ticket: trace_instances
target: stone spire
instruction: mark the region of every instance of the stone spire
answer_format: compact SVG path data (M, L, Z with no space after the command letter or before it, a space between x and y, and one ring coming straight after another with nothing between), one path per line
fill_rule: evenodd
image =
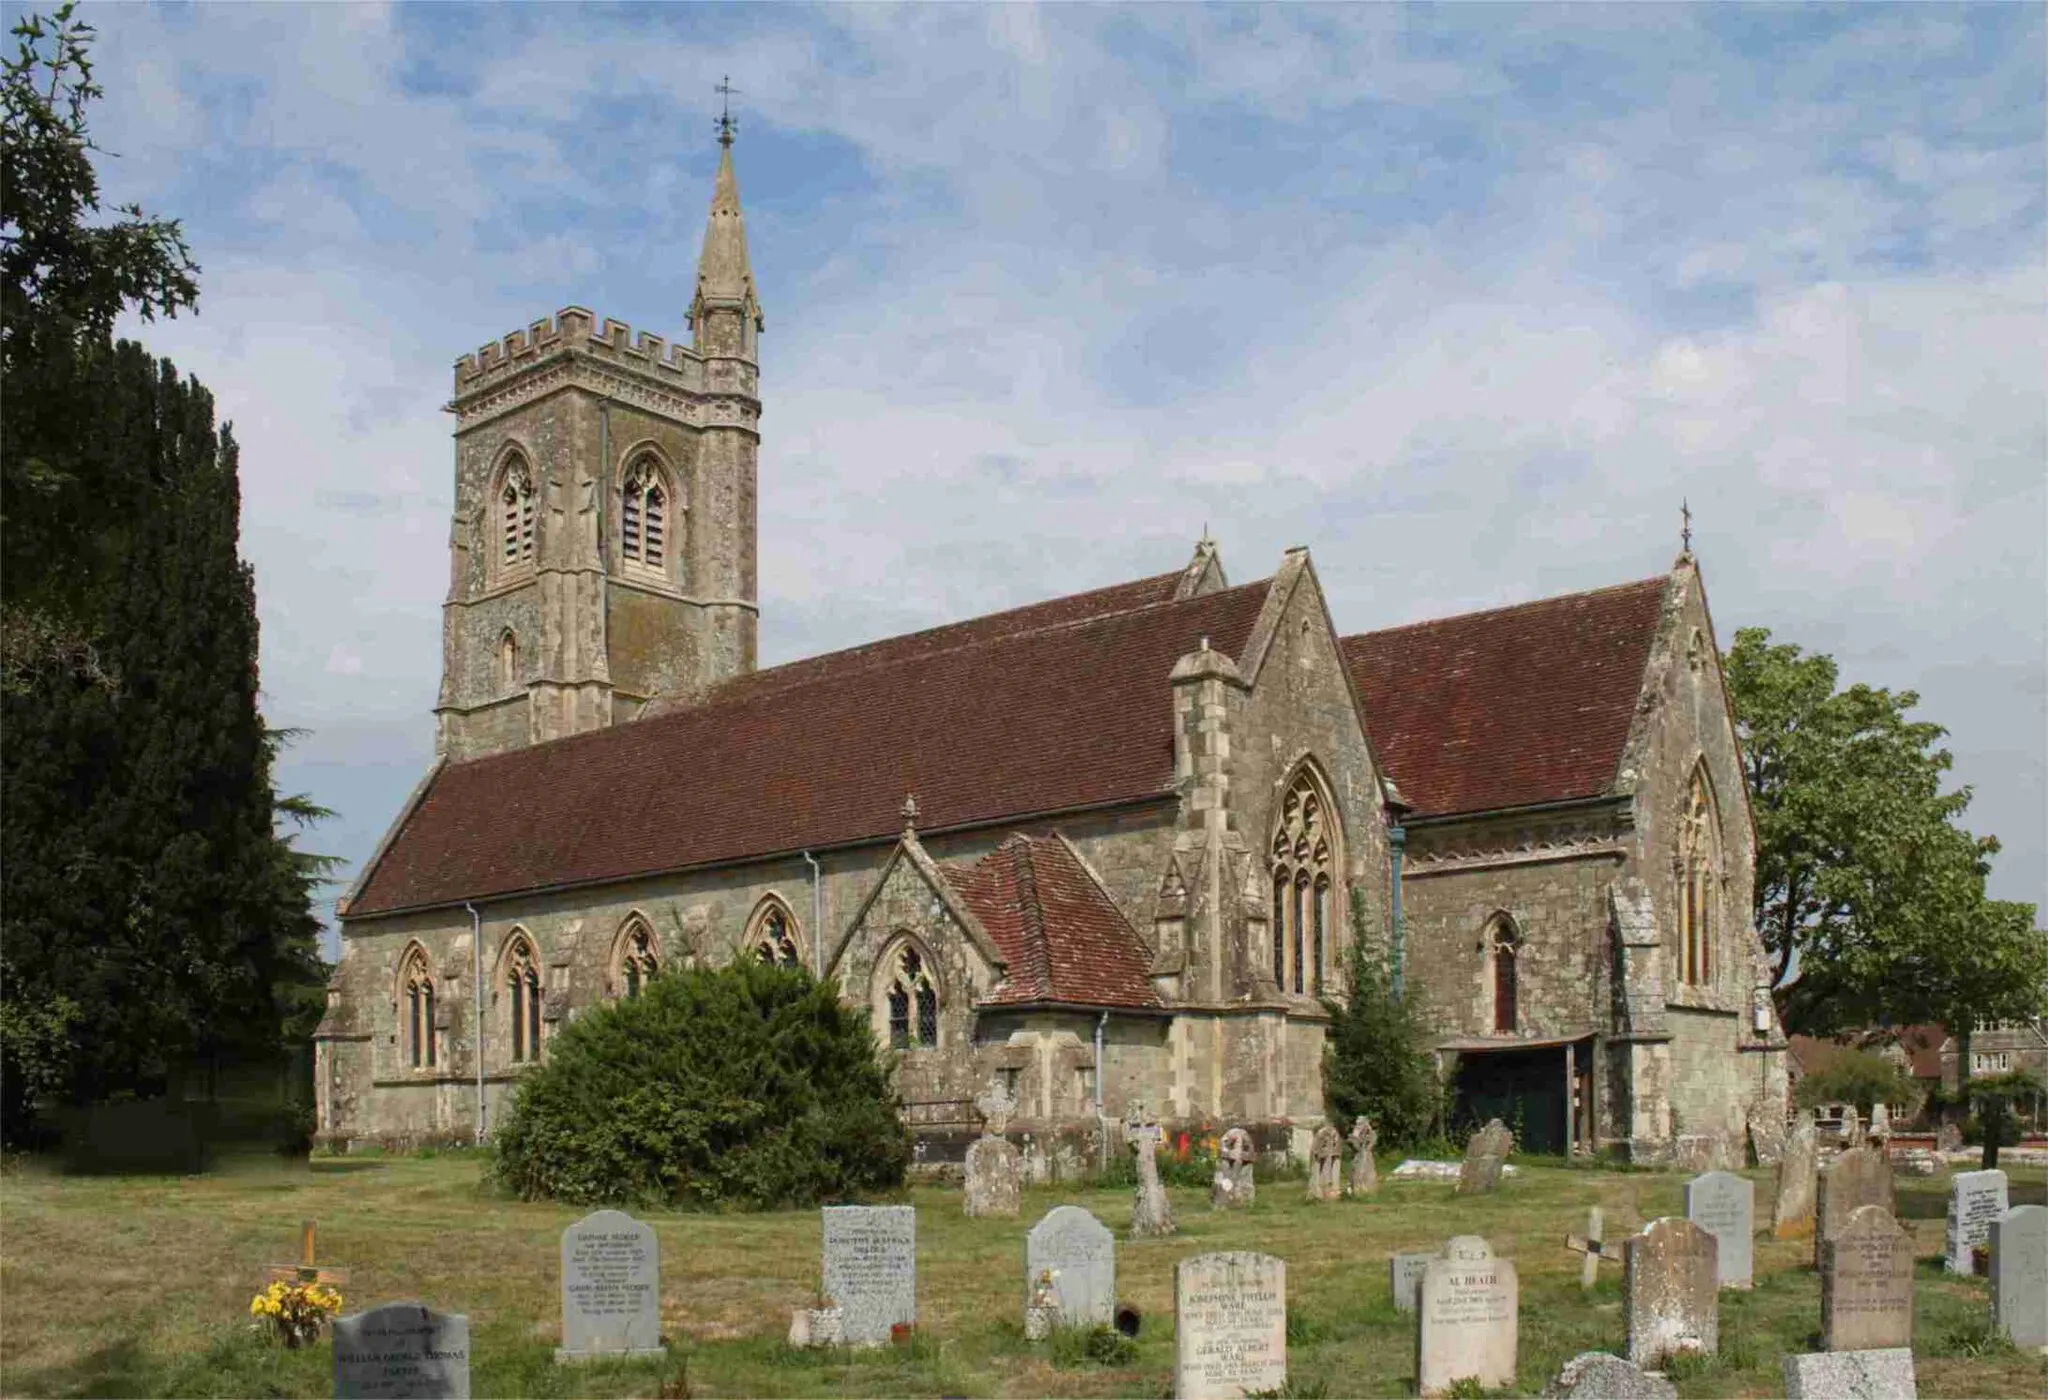
M698 270L696 293L687 317L700 351L752 358L752 334L762 329L762 318L750 267L744 225L731 153L732 123L720 122L721 151Z

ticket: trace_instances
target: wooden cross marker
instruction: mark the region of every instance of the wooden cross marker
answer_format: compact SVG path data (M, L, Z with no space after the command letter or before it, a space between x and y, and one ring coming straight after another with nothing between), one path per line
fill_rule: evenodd
M347 1269L318 1266L315 1261L315 1245L316 1225L313 1220L303 1220L301 1224L301 1258L297 1264L274 1264L268 1267L267 1280L274 1281L339 1285L348 1281Z
M1582 1254L1580 1281L1582 1289L1590 1291L1596 1285L1599 1262L1603 1259L1613 1262L1623 1262L1624 1255L1619 1247L1602 1241L1604 1219L1602 1211L1597 1207L1589 1210L1586 1236L1568 1235L1566 1241L1567 1247Z

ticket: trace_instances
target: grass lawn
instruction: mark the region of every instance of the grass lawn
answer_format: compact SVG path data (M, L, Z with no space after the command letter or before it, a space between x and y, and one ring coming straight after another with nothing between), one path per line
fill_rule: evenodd
M671 1361L558 1368L551 1359L558 1332L558 1234L581 1210L508 1201L481 1189L476 1157L321 1159L294 1169L256 1164L199 1178L66 1179L38 1163L11 1163L0 1175L0 1391L8 1395L330 1395L329 1346L285 1353L251 1334L246 1307L266 1264L294 1258L300 1218L317 1219L321 1259L351 1269L344 1310L405 1298L470 1315L475 1395L1167 1395L1172 1378L1172 1263L1206 1250L1259 1249L1285 1258L1289 1273L1291 1388L1295 1394L1403 1396L1412 1392L1414 1325L1390 1305L1385 1257L1391 1250L1435 1247L1453 1233L1481 1233L1521 1272L1520 1393L1536 1394L1565 1358L1583 1350L1622 1348L1619 1266L1606 1266L1597 1292L1582 1296L1564 1238L1596 1203L1605 1209L1608 1237L1681 1207L1678 1174L1600 1172L1529 1163L1492 1198L1457 1198L1447 1186L1384 1182L1377 1199L1309 1207L1299 1181L1263 1183L1253 1211L1215 1216L1198 1190L1174 1190L1177 1237L1118 1243L1118 1293L1145 1315L1135 1359L1128 1367L1064 1366L1021 1337L1023 1231L1053 1204L1081 1203L1121 1235L1131 1211L1127 1192L1030 1188L1020 1221L966 1220L958 1191L919 1188L919 1337L910 1348L858 1355L791 1352L783 1343L790 1313L818 1284L817 1212L721 1216L651 1213L662 1244L662 1315ZM1989 1339L1985 1284L1939 1274L1946 1180L1900 1179L1901 1209L1923 1261L1917 1284L1917 1368L1921 1396L2040 1396L2048 1392L2048 1364ZM1755 1292L1721 1295L1721 1354L1676 1375L1682 1396L1754 1396L1780 1393L1778 1356L1816 1344L1820 1301L1808 1243L1758 1238ZM2014 1204L2048 1200L2041 1167L2012 1169ZM1759 1216L1769 1219L1770 1177L1759 1172Z

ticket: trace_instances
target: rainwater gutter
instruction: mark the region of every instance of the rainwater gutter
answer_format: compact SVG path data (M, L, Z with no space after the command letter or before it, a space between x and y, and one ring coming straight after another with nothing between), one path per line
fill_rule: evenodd
M470 914L472 925L475 1000L473 1014L475 1033L476 1079L476 1145L482 1147L486 1136L485 1067L485 1023L483 970L481 950L481 915L475 904L466 901L463 907Z

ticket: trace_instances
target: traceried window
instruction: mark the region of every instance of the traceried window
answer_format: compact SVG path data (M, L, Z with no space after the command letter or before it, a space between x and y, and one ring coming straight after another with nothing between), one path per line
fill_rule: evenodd
M1703 766L1695 769L1679 828L1679 977L1687 985L1710 985L1715 972L1713 947L1719 876L1718 822Z
M620 505L620 553L625 564L634 572L666 578L672 574L671 564L680 542L681 506L663 468L650 453L634 458L622 479Z
M515 941L506 958L505 987L509 1017L511 1058L514 1063L528 1063L539 1059L542 1039L542 990L538 961L531 943L522 934Z
M401 976L401 1013L404 1018L405 1061L412 1069L433 1068L437 1062L435 1019L435 991L427 958L423 949L415 944L407 954Z
M1518 1029L1518 997L1520 938L1513 921L1505 914L1498 914L1490 923L1486 943L1490 971L1493 1029L1496 1034L1514 1034Z
M1302 994L1320 992L1326 984L1330 947L1329 906L1336 863L1333 848L1336 835L1320 785L1305 770L1298 774L1283 799L1271 849L1273 887L1272 950L1274 981L1281 991Z
M659 969L656 941L651 929L637 915L629 920L621 932L615 957L616 965L613 984L619 995L626 999L637 998Z
M921 951L907 942L898 946L885 962L883 970L888 980L883 995L889 1029L889 1044L896 1049L933 1048L939 1044L939 1001L936 987Z
M532 475L524 457L515 452L508 457L500 473L493 505L498 542L497 565L501 577L509 576L531 565L535 556L536 505Z
M801 966L802 958L794 933L794 922L787 908L770 897L757 917L751 946L755 960L765 965L791 967Z

